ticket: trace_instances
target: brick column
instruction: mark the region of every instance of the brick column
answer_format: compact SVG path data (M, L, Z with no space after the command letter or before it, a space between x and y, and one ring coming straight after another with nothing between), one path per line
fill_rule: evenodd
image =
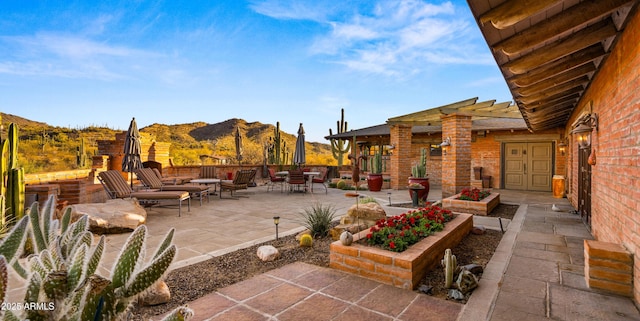
M412 125L408 124L394 124L390 126L390 144L395 146L390 157L390 166L391 188L396 190L401 189L405 189L407 185L407 180L411 173L411 150L412 152L411 139Z
M471 116L455 114L442 116L442 134L443 140L449 136L451 140L451 146L447 147L447 152L442 157L442 197L445 198L457 194L464 188L470 186L471 182L471 124L472 126Z

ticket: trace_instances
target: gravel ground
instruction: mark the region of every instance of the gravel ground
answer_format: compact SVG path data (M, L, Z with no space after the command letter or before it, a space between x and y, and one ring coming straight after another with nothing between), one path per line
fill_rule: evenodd
M329 245L332 241L330 237L315 239L312 247L308 248L300 247L294 236L288 236L279 239L250 247L170 272L165 280L170 289L172 297L170 303L148 307L133 307L131 320L140 320L159 319L158 316L177 307L197 299L216 290L263 273L270 270L295 262L303 262L328 267L329 263ZM485 267L493 254L502 236L502 232L488 230L484 235L477 235L469 234L452 252L456 255L459 266L474 263ZM436 268L423 280L422 284L432 287L430 294L439 298L446 299L447 291L444 287L444 274L441 268ZM262 262L256 255L257 248L265 244L271 244L280 250L281 258L271 262ZM501 204L491 213L492 217L512 218L518 206ZM464 300L455 302L464 303Z

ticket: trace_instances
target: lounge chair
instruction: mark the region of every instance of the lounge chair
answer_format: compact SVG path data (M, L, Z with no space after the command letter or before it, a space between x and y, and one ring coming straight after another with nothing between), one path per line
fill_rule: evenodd
M208 198L209 187L201 185L186 185L164 184L156 175L151 168L142 168L135 171L139 180L146 186L151 189L157 189L161 191L185 191L189 192L191 196L199 197L200 205L202 205L203 196Z
M234 196L234 191L243 189L247 189L249 184L254 178L256 173L255 169L250 170L238 170L233 180L232 181L226 180L222 180L220 184L220 198L222 198L222 191L230 191L231 195L231 198L236 199L238 198Z
M157 205L161 201L170 200L174 200L178 201L179 209L179 216L181 216L182 201L187 200L188 202L188 209L190 212L190 194L186 191L133 191L128 183L121 175L119 171L115 170L108 170L99 173L98 178L105 190L108 196L113 199L120 198L136 198L142 205Z

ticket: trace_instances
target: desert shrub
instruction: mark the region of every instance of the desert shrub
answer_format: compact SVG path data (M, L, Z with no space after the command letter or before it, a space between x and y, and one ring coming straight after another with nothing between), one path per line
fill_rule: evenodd
M309 208L305 208L303 212L301 213L303 226L310 230L312 237L323 237L328 235L336 210L332 205L324 205L321 203L316 203Z
M360 204L371 203L377 203L377 202L373 197L367 196L368 197L364 197L358 200Z

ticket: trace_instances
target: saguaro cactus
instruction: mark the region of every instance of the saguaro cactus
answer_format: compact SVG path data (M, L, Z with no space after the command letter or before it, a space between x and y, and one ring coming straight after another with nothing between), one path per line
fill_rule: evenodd
M350 150L351 144L349 140L335 139L331 139L331 148L333 156L338 162L338 166L343 166L343 161L344 155ZM344 121L344 109L341 109L341 120L337 122L337 134L343 133L347 131L347 127L348 125L346 121ZM331 129L328 130L331 137L333 134Z
M0 189L0 195L5 195L6 213L0 213L0 215L6 215L9 221L14 220L18 220L24 216L25 189L24 176L24 169L18 166L18 128L16 124L10 123L8 131L8 138L2 141L1 146L2 154L0 158L0 172L2 176L2 183Z
M270 145L268 150L270 163L278 165L282 164L281 160L282 160L281 156L282 148L281 144L282 142L280 132L280 124L278 121L276 124L276 128L274 128L274 135L268 139L270 139Z

